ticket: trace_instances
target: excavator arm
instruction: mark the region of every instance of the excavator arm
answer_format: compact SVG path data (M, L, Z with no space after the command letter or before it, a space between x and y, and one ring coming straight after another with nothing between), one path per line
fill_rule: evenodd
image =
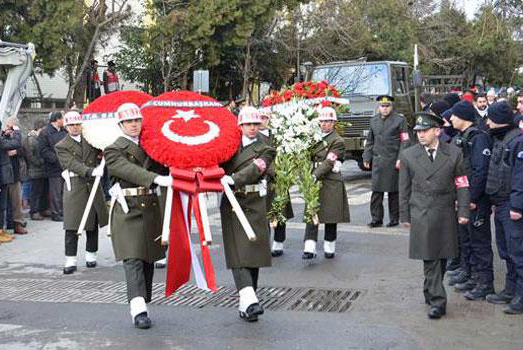
M0 121L5 122L6 118L17 115L21 104L26 95L26 83L33 71L33 62L36 55L33 43L23 44L11 43L0 40L0 66L6 67L7 72L7 76L4 82L2 96L0 102Z

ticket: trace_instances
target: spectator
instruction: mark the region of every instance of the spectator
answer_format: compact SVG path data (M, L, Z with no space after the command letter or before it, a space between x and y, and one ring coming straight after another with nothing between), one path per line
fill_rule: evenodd
M54 146L68 134L63 127L63 116L62 112L51 112L49 119L49 123L40 133L38 137L38 146L44 161L45 168L49 183L49 204L53 221L63 221L63 208L62 201L63 185L64 179L61 177L62 169L55 151Z
M434 101L434 97L432 94L428 93L422 93L419 98L419 101L422 111L427 111L430 107L431 103Z
M496 102L496 94L495 90L491 88L487 93L486 98L487 96L487 101L489 106Z
M474 104L475 110L475 124L479 129L484 131L488 131L488 127L486 123L488 110L488 102L486 94L478 94L475 98Z
M107 63L108 64L108 68L103 72L103 82L105 94L108 94L120 90L119 78L115 68L115 64L112 60Z
M48 182L45 168L44 159L42 158L40 149L38 145L38 136L42 131L46 125L45 120L39 119L34 122L33 130L29 134L23 145L24 153L26 160L28 177L31 184L31 191L29 200L30 206L30 218L33 220L44 220L44 213L47 209L47 204Z
M7 207L8 191L8 185L14 182L13 168L7 151L9 151L21 148L21 136L19 132L13 132L5 131L0 138L0 165L1 169L0 192L0 237L11 238L4 229L5 217ZM0 126L1 128L1 121Z
M87 97L90 103L97 98L101 96L101 83L97 69L98 69L98 61L93 59L91 62L90 67L86 69L87 93Z
M7 185L7 191L8 202L7 211L7 229L13 229L15 234L28 234L24 227L24 223L22 211L22 197L21 188L20 165L20 156L22 149L22 141L21 132L19 126L19 120L15 117L9 117L6 121L6 130L4 133L4 137L15 138L19 140L19 146L15 149L10 150L7 152L13 171L13 182Z

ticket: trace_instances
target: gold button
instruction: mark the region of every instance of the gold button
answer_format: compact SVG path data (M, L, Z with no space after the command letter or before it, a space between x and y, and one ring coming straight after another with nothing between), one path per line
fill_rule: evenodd
M141 207L145 207L146 206L145 203L141 203Z

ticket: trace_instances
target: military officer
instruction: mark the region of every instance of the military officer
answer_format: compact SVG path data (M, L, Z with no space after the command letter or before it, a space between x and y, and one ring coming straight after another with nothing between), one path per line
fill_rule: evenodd
M523 134L521 134L514 140L510 155L510 164L512 167L511 186L510 205L510 210L509 214L514 230L510 236L507 245L509 249L509 253L514 261L516 276L516 282L515 297L513 298L505 311L508 314L523 314ZM523 133L523 116L520 115L515 118L515 123Z
M468 223L470 198L468 188L468 182L463 164L463 157L460 149L452 145L439 141L443 120L430 113L422 112L417 114L415 128L419 143L402 152L400 158L399 190L400 202L400 219L404 226L410 228L409 258L424 260L424 291L425 301L430 307L428 313L429 318L436 319L445 315L447 299L443 281L447 259L457 255L458 242L456 220L461 224ZM457 201L457 219L456 216L456 199Z
M139 144L139 136L141 132L142 118L138 106L131 103L125 103L118 108L117 117L124 135L105 149L104 155L108 169L114 184L111 190L112 200L112 206L110 210L110 220L111 238L115 255L117 261L123 261L123 265L127 284L127 294L130 305L130 311L135 327L143 329L150 328L151 324L146 303L151 302L154 267L154 262L165 257L165 249L157 238L161 235L162 223L162 216L157 186L167 187L172 185L172 178L168 175L168 169L150 159Z
M467 291L465 297L470 300L476 300L483 299L494 291L493 282L493 262L492 241L490 225L490 202L485 191L491 152L491 140L487 133L480 129L474 124L476 118L474 105L466 101L461 101L453 106L451 120L453 127L460 133L453 140L454 144L462 149L466 173L470 185L469 189L471 200L470 208L471 214L469 223L465 225L459 225L459 238L461 245L461 258L459 271L452 274L449 284L456 285L456 291Z
M331 260L335 255L335 247L337 236L337 223L350 222L349 204L348 203L347 194L341 172L341 161L343 160L345 149L343 138L334 131L334 126L337 119L336 111L331 107L323 107L318 114L318 119L323 135L323 139L315 145L312 152L313 169L313 174L317 181L321 181L321 187L319 196L320 206L318 215L320 223L325 223L324 250L324 257ZM305 230L303 259L312 259L316 257L316 245L318 237L318 224L308 223Z
M512 109L506 101L500 101L492 104L489 108L487 123L493 140L492 152L485 191L494 207L494 219L497 249L500 257L506 264L506 273L504 289L496 294L490 294L486 296L487 301L497 304L509 304L516 294L517 272L514 256L510 253L510 237L517 237L519 233L516 221L512 220L510 215L511 207L511 185L512 169L510 165L510 150L520 132L513 124L514 119Z
M378 114L371 118L370 123L370 127L366 141L363 156L364 167L368 169L372 166L372 192L370 206L371 215L372 219L368 226L373 228L382 226L384 213L383 204L384 193L388 192L388 199L389 215L390 221L386 227L393 227L398 225L399 214L398 187L399 152L410 145L410 141L407 122L404 118L393 111L393 105L394 97L384 95L377 98L378 104Z
M63 274L71 274L77 270L77 255L78 237L77 233L94 181L94 177L103 175L103 168L99 163L99 151L90 145L82 136L82 116L76 111L70 111L64 115L64 123L69 134L54 146L61 166L64 170L63 175L66 180L64 186L63 197L64 213L65 247L66 262L63 270ZM88 268L96 268L96 262L98 246L98 226L103 227L107 225L108 215L101 186L99 186L85 226L86 234L86 246L85 261Z
M258 316L265 313L256 295L258 283L259 268L271 266L270 240L267 228L268 224L267 218L266 189L262 183L267 169L271 164L275 156L275 151L259 135L261 120L260 114L256 108L248 106L239 111L238 124L242 132L241 144L238 150L231 160L221 165L226 173L225 179L229 185L233 186L235 196L239 203L255 233L257 238L254 242L249 240L233 209L227 197L223 195L220 207L225 258L227 268L232 270L234 281L239 294L239 316L250 323L258 320Z
M274 258L283 255L284 242L286 238L286 223L278 222L274 228L274 239L272 244L271 253ZM272 162L267 171L267 195L266 199L267 205L267 213L271 210L273 201L276 194L274 189L275 171L275 162ZM268 127L270 117L269 113L260 111L261 120L259 136L267 142L270 146L274 148L274 135ZM284 217L288 220L294 217L292 206L289 195L289 199L283 213Z

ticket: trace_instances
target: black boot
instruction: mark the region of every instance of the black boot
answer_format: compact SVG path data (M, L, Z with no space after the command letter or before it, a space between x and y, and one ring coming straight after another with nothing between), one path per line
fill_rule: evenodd
M453 271L459 268L460 268L460 261L459 257L457 258L453 258L448 261L446 270L449 271Z
M458 283L454 285L456 293L457 292L464 292L469 291L475 288L477 284L477 282L476 281L472 279L469 279L462 283Z
M523 298L519 296L515 296L509 304L507 309L504 310L505 313L508 314L512 315L523 314Z
M495 294L490 294L486 296L486 300L491 303L496 304L507 304L511 302L511 301L514 297L514 292L510 292L505 289Z
M469 300L483 300L485 299L487 295L495 293L494 292L494 288L492 284L487 284L479 283L481 284L477 284L475 288L465 293L465 298Z
M457 274L451 277L450 276L449 283L448 281L449 286L453 286L453 285L462 283L466 282L469 278L470 277L468 272L464 270L463 270Z

